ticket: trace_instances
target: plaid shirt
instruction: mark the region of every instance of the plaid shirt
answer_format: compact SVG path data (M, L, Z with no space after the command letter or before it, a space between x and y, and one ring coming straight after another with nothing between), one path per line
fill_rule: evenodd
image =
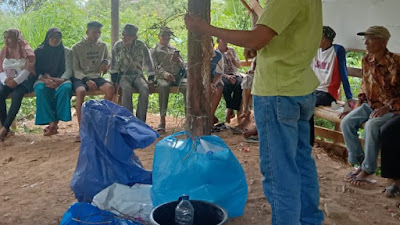
M375 58L373 54L369 53L370 54L365 55L362 61L362 74L363 74L360 94L358 96L360 102L365 102L369 104L373 109L379 108L387 105L391 106L397 110L400 110L400 56L394 54L386 50L385 54L382 60L378 62Z

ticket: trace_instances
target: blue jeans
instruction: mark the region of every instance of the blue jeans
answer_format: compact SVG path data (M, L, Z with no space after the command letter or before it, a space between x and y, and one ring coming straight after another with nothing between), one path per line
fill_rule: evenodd
M377 160L379 152L380 142L379 135L380 137L380 127L393 117L393 113L388 113L380 117L370 119L370 114L374 111L368 104L364 103L359 107L350 112L347 116L345 116L341 123L341 128L345 141L346 147L349 153L348 160L350 164L355 164L362 163L362 170L367 173L371 174L375 172L377 168ZM358 131L361 127L364 122L366 122L364 127L365 141L365 153L358 136Z
M311 155L312 148L310 145L310 128L309 121L312 115L315 106L316 98L314 93L304 96L291 97L279 96L253 96L255 119L260 141L260 165L263 178L263 186L264 192L272 208L272 225L321 225L324 217L322 211L318 209L319 203L319 189L317 173L315 162Z

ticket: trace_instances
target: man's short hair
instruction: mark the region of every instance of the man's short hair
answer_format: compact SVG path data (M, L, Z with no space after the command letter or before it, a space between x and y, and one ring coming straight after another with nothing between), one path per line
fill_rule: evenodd
M125 34L131 36L136 36L138 31L138 27L132 24L126 24L123 29L123 32L127 33Z
M99 29L103 27L103 26L100 22L96 21L92 21L88 23L87 24L87 30L92 29Z
M323 37L328 40L332 42L333 42L334 38L336 37L336 33L331 27L327 26L323 26Z

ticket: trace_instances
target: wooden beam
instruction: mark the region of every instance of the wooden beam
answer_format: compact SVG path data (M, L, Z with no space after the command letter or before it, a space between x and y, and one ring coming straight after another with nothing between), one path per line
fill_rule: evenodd
M195 136L209 135L211 126L210 122L211 114L211 90L210 61L212 53L210 36L193 33L189 31L188 34L188 66L187 89L186 129L190 131ZM199 16L209 22L210 22L210 0L188 0L188 11L193 14Z
M119 0L111 0L111 48L113 47L115 43L119 40L119 4Z
M262 14L263 10L263 9L260 4L259 1L260 0L250 0L249 3L250 7L255 13L258 17Z
M362 69L350 67L347 67L348 72L348 76L357 77L362 78Z
M330 130L326 128L318 126L315 126L315 135L318 136L332 140L335 143L345 144L344 139L343 134L340 132L332 130Z

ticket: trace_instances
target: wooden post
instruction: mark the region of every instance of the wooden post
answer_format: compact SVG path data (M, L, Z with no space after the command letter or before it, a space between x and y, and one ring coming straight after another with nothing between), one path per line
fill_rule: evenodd
M119 0L111 0L111 48L112 48L119 38Z
M210 71L210 61L212 52L211 49L211 41L209 36L196 34L188 31L188 68L187 93L186 128L195 136L210 135L211 102L211 89L210 84L211 80ZM188 12L199 16L209 22L210 20L210 0L188 0Z

